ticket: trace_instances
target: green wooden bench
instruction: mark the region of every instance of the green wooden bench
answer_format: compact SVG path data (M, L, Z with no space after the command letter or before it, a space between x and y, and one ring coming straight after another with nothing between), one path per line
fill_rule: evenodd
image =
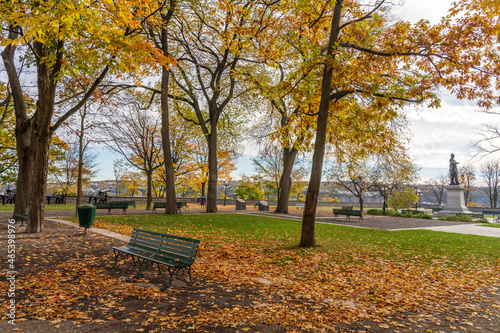
M200 241L199 240L135 228L128 244L124 247L113 247L115 258L115 262L113 268L117 268L118 260L126 259L132 256L133 265L139 265L139 270L135 277L143 276L142 269L156 265L160 274L163 274L159 265L164 265L168 267L170 288L173 278L180 279L184 278L188 283L192 284L191 266L195 260ZM186 275L190 278L187 281Z
M156 209L159 208L166 208L166 203L164 202L154 202L153 207L153 212L156 212Z
M353 216L357 216L359 217L358 221L362 220L363 218L361 210L355 210L354 211L353 206L344 206L340 209L333 209L334 217L335 218L337 218L338 215L344 215L346 216L346 220L350 220L350 217Z
M166 208L166 203L164 202L155 202L153 205L153 212L156 213L156 209L159 208ZM188 207L186 202L177 202L177 209L180 211L182 207L185 207L187 209Z
M296 209L304 209L305 205L305 203L296 203L295 205Z
M29 207L24 214L16 214L14 215L14 219L17 221L15 222L19 221L21 222L20 226L23 226L28 219L29 209Z
M111 201L108 203L115 203L113 204L119 203L128 204L128 206L134 206L132 207L136 208L136 202L133 200L129 200L131 201Z
M110 214L112 209L122 209L124 214L126 214L126 211L129 205L128 203L120 202L110 202L108 203L97 203L93 204L96 208L97 209L106 209L108 210L108 214Z

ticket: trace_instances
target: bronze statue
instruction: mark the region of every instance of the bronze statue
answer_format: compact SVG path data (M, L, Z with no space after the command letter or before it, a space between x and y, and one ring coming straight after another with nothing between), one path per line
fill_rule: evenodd
M455 155L451 153L451 157L449 161L449 169L450 181L450 185L459 185L458 176L458 171L457 164L460 164L454 159Z

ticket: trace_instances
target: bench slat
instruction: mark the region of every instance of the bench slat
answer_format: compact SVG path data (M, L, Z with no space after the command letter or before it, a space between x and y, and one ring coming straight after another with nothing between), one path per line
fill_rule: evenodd
M192 265L195 261L193 257L191 260L179 260L176 258L170 258L167 256L160 256L157 254L145 251L139 249L129 248L114 248L122 252L128 253L132 255L138 256L142 258L150 260L173 267L186 267Z
M194 260L189 261L171 260L162 257L158 258L157 255L151 253L131 250L129 249L122 249L122 252L128 253L133 255L165 265L172 267L186 267L191 266L194 262Z
M166 234L159 232L147 230L139 228L135 228L134 231L141 232L145 234L149 234L162 236L170 238L175 239L183 240L188 242L197 244L200 243L200 240L190 238L181 236L172 235Z
M182 254L193 254L197 252L198 245L192 246L186 246L186 242L182 246L174 244L170 244L165 242L159 243L152 240L141 238L136 238L130 241L128 246L135 246L146 249L153 250L151 251L166 250L171 251L175 253Z
M134 240L142 240L140 239L146 240L150 242L157 243L159 241L163 243L170 243L182 246L183 247L193 247L197 248L197 243L189 242L172 238L161 237L154 235L147 235L133 234L131 237L131 241Z
M173 261L177 260L188 261L194 261L196 255L192 254L187 254L189 255L183 254L176 254L171 252L159 250L151 250L145 249L138 247L132 246L127 246L127 248L132 249L135 251L138 251L148 253L152 255L156 255L161 256Z

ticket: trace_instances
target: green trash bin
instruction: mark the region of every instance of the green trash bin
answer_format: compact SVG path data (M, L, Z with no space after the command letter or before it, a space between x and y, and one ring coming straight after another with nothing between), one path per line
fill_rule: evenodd
M87 233L87 228L91 228L93 225L96 213L96 206L92 205L81 205L83 206L78 206L78 212L79 226L85 228L85 233Z

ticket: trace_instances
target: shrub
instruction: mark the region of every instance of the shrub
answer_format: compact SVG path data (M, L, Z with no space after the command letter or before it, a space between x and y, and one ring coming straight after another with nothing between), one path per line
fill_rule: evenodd
M485 217L479 218L468 215L462 214L457 214L455 215L449 216L445 216L438 218L441 220L450 221L469 222L477 222L482 223L486 222L487 224L487 219L483 218Z
M432 219L432 215L431 215L428 213L423 212L421 213L413 214L414 219L415 218L428 219Z
M412 212L407 212L403 214L393 210L388 209L387 211L386 209L386 216L400 217L411 218L432 219L432 216L429 214L424 212L415 214ZM383 215L383 210L379 209L369 209L366 213L366 214L371 215Z
M397 210L401 208L408 208L418 202L419 198L417 194L415 194L414 190L410 188L406 188L406 189L401 190L394 193L390 199L389 198L388 204L392 209Z
M366 211L366 214L371 215L383 215L383 211L380 209L370 209Z

